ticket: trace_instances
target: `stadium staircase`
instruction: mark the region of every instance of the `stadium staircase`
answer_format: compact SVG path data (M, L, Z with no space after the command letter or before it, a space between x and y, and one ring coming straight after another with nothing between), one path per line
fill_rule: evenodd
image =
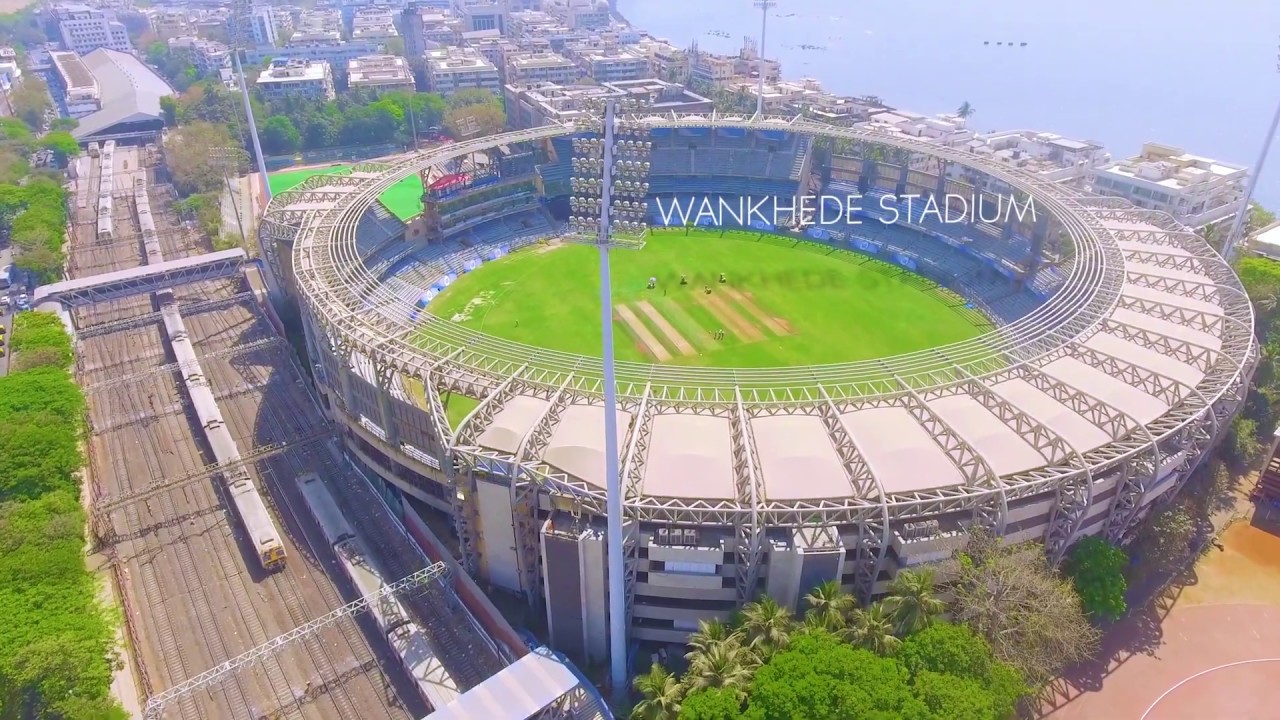
M810 155L810 143L808 137L801 137L788 175L789 178L797 181L802 180L807 173Z

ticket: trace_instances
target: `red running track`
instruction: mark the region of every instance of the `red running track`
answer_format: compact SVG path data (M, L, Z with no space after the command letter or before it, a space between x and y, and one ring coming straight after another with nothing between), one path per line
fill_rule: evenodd
M1176 607L1158 624L1145 617L1131 618L1108 634L1104 647L1109 650L1108 659L1080 669L1072 675L1072 684L1047 707L1045 717L1055 720L1180 720L1184 719L1245 720L1280 718L1280 608L1263 605L1223 604Z

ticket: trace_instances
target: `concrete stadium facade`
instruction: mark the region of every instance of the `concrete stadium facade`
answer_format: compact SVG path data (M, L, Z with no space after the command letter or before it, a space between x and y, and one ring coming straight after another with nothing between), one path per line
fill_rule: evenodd
M1245 395L1257 356L1251 305L1233 271L1203 240L1165 215L1075 191L956 150L870 130L831 127L801 119L640 115L632 119L656 128L724 128L777 131L886 147L943 177L946 165L959 164L1031 197L1074 250L1065 280L1038 308L973 341L881 360L822 366L734 370L620 363L617 370L625 509L629 630L633 641L681 642L699 619L723 618L762 592L794 608L811 586L833 579L865 601L878 596L897 570L949 557L976 523L1014 541L1041 541L1054 560L1086 533L1120 539L1152 505L1175 494L1227 427ZM466 568L492 585L523 594L544 611L556 647L580 658L603 659L607 651L603 408L600 360L511 343L412 311L411 301L387 291L355 240L356 225L384 190L405 177L480 148L571 134L576 129L557 125L459 143L309 181L272 200L260 229L263 248L276 276L298 298L318 388L354 457L389 484L452 517ZM475 409L454 428L446 418L443 397L451 393L479 399Z

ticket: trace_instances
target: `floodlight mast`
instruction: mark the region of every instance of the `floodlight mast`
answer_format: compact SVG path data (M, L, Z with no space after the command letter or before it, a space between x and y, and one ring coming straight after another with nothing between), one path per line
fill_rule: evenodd
M768 11L777 5L776 0L754 0L753 4L762 10L762 21L759 45L757 51L757 64L758 80L756 114L763 115L764 107L764 56Z
M603 384L605 408L604 418L607 507L607 571L609 608L611 680L614 693L621 693L627 684L626 641L626 598L622 522L622 500L617 425L617 405L611 295L611 278L609 252L611 228L611 188L613 180L613 150L616 101L608 100L605 107L602 137L603 145L603 169L598 239L602 336Z
M1235 219L1225 241L1222 254L1225 259L1231 260L1236 246L1240 242L1244 225L1249 216L1251 202L1258 180L1262 173L1263 167L1269 154L1272 142L1280 127L1280 103L1278 103L1268 131L1265 136L1259 158L1251 173L1247 184L1242 207ZM1277 72L1280 72L1280 52L1277 56Z

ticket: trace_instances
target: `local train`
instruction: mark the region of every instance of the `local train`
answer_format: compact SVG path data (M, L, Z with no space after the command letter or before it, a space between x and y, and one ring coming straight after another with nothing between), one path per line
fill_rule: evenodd
M388 594L370 605L370 611L388 643L417 687L422 698L434 709L442 707L458 697L461 691L442 665L425 633L412 619L398 599ZM312 515L321 527L327 541L333 548L344 572L361 596L375 594L389 583L355 531L337 506L322 479L314 473L306 473L297 477L297 484Z
M286 561L286 552L277 528L260 494L251 479L245 476L228 483L228 493L248 535L260 564L266 571L275 571L283 568Z

